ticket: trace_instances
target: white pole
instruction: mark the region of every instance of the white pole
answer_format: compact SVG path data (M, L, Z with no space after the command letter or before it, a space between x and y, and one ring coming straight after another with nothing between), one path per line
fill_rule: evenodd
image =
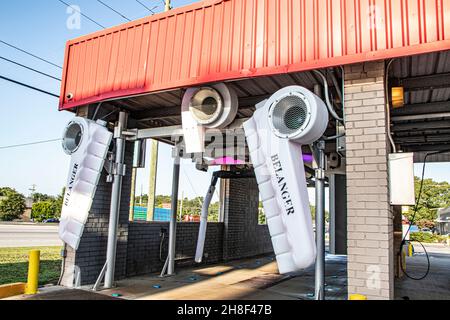
M124 174L123 170L124 168L125 146L125 140L122 135L122 131L126 130L127 117L128 115L124 112L120 112L119 119L115 132L116 144L115 168L111 199L110 215L107 250L107 264L104 287L106 289L112 288L114 283L115 266L116 260L117 238L119 219L122 188L122 179Z

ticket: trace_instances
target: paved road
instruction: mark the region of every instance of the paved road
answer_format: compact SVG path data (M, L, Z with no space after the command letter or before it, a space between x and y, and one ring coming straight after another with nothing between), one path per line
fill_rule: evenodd
M62 243L58 236L58 227L53 225L48 226L42 225L14 225L0 224L0 247L27 247L50 246L60 246Z

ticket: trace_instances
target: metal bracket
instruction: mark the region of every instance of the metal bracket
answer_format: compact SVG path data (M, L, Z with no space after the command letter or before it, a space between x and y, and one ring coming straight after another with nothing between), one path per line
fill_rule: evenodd
M111 174L116 175L125 176L126 174L127 166L125 164L121 163L113 163L113 173Z
M325 170L321 168L319 168L315 170L315 175L316 179L321 180L325 180L326 177Z

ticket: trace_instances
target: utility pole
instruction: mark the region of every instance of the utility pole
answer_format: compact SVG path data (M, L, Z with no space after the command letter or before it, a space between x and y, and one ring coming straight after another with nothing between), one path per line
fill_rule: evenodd
M157 167L158 163L159 142L155 140L152 140L152 146L150 162L150 176L148 201L147 212L147 221L154 221L154 215L156 192ZM165 10L166 12L171 10L171 0L165 0Z
M171 10L172 9L171 4L171 0L165 0L165 10L166 12Z
M158 160L159 146L159 142L155 140L152 140L151 148L150 165L149 189L148 199L147 212L147 221L152 222L154 219L155 200L156 194L156 186L157 174Z
M136 190L136 186L137 172L137 168L133 168L132 171L131 191L130 202L129 221L134 221L134 216L135 208L136 202L135 204Z
M31 199L33 199L34 195L35 194L37 185L35 184L34 183L31 187L30 189L29 187L29 191L31 191Z

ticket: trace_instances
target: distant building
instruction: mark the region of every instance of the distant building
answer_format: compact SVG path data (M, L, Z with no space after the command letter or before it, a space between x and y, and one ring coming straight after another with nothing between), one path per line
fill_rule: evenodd
M161 208L165 209L169 209L170 211L171 207L171 203L163 203L161 206Z
M25 200L25 204L26 208L23 215L21 216L21 220L27 222L32 220L32 213L33 199L29 197L28 196Z
M450 207L445 209L440 209L438 212L438 218L436 221L436 228L438 233L442 235L445 235L450 234Z

